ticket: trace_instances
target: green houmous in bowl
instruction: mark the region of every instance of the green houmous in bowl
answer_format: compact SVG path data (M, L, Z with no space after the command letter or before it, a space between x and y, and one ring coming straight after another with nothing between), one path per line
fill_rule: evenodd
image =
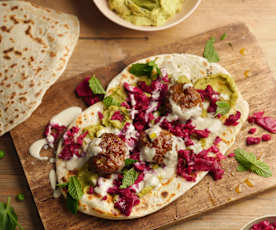
M112 10L125 20L135 25L140 26L161 26L165 24L169 19L177 14L182 8L185 0L108 0L108 4L111 10Z

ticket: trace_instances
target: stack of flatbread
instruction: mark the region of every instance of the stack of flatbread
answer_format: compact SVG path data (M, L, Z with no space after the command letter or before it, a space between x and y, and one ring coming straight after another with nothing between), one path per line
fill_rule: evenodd
M0 136L7 132L28 118L39 105L47 89L58 79L65 69L71 55L78 40L79 34L79 21L75 16L40 7L31 3L23 1L0 1Z

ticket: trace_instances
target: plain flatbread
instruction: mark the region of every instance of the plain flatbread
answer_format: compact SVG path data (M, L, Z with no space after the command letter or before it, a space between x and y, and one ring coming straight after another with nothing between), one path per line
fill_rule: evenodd
M0 136L7 132L28 118L39 105L46 91L61 75L65 69L68 62L77 43L79 35L79 22L76 16L71 15L40 7L31 3L23 1L0 1Z
M80 205L79 210L87 214L108 219L129 219L138 218L155 212L166 206L178 198L202 180L208 172L199 172L195 182L188 182L183 178L176 175L176 170L162 172L162 167L155 170L158 176L166 177L167 175L171 175L164 180L163 179L161 187L152 191L141 198L138 205L134 206L130 216L125 216L115 209L112 199L101 200L103 198L96 195L91 195L85 194L80 201ZM185 75L193 83L198 79L207 76L208 73L216 74L220 73L230 75L223 67L215 63L210 63L204 58L198 56L186 54L169 54L165 55L160 55L137 61L139 63L143 63L147 61L155 60L161 70L165 68L167 72L171 75L174 80L177 80L179 76ZM225 154L235 141L235 138L248 116L249 110L248 103L242 97L239 92L236 105L228 114L234 113L237 110L241 112L241 117L237 126L223 126L220 130L215 133L211 133L207 139L212 144L217 135L221 137L223 141L219 145L220 152ZM57 175L59 183L65 183L72 174L73 169L78 169L89 159L85 157L83 158L73 158L69 161L65 161L61 159L57 158L56 165L57 171ZM98 123L98 111L103 112L103 104L100 102L86 109L69 127L76 126L81 130L86 127ZM135 77L128 72L129 67L133 64L130 64L118 75L109 83L107 90L107 95L111 94L115 88L126 82L130 84L135 83L139 78ZM62 149L60 143L57 152L57 157Z

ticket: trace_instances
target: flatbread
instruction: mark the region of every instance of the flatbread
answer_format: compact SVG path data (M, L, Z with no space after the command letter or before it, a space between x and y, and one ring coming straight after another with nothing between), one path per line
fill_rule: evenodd
M7 132L28 118L41 102L43 96L47 90L61 75L65 69L68 62L77 43L79 35L79 22L76 16L71 15L44 8L28 2L22 1L1 1L0 4L0 136Z
M133 207L132 213L128 216L121 214L118 210L114 208L114 204L111 197L105 199L97 194L84 194L80 202L79 210L84 213L95 216L108 219L129 219L138 218L155 212L166 206L181 196L203 179L207 172L199 172L195 182L188 182L183 178L176 175L176 169L166 170L160 167L155 170L155 176L162 178L161 186L142 196L138 205ZM214 74L226 74L231 76L220 64L210 63L205 59L194 55L184 54L167 54L150 57L136 62L141 63L154 60L162 70L164 67L174 80L184 75L194 83L198 79L206 76L211 73ZM233 114L237 110L241 112L241 117L237 126L223 126L217 131L208 137L208 140L211 144L218 135L224 140L218 146L221 153L225 154L235 141L235 138L248 116L249 110L248 103L244 100L238 91L238 98L235 107L230 110L229 114ZM61 183L67 182L73 171L82 167L85 162L89 159L89 155L83 158L73 158L68 161L61 160L58 156L62 149L62 140L57 151L57 160L56 164L58 181ZM77 126L82 129L90 125L97 124L99 120L98 116L98 112L103 112L104 105L100 102L86 109L69 127ZM107 89L107 95L109 95L119 86L123 85L124 81L130 84L137 82L138 78L131 75L128 71L132 64L127 67L111 81Z

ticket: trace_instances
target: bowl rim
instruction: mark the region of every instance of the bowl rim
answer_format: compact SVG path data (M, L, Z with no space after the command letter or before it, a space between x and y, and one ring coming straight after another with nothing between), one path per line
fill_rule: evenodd
M248 229L249 225L251 228L254 223L255 225L255 222L266 220L268 218L275 218L276 220L276 214L270 214L262 216L261 216L254 219L250 221L244 225L242 227L240 230L246 230L247 227Z
M144 32L157 31L164 30L172 27L182 22L193 14L194 12L199 6L201 2L201 0L196 0L196 2L189 12L179 19L171 23L161 26L157 27L143 26L139 26L129 23L123 24L120 22L119 22L113 17L102 10L101 5L98 0L93 0L94 3L101 13L110 20L115 23L123 27L134 30L139 31L146 31Z

